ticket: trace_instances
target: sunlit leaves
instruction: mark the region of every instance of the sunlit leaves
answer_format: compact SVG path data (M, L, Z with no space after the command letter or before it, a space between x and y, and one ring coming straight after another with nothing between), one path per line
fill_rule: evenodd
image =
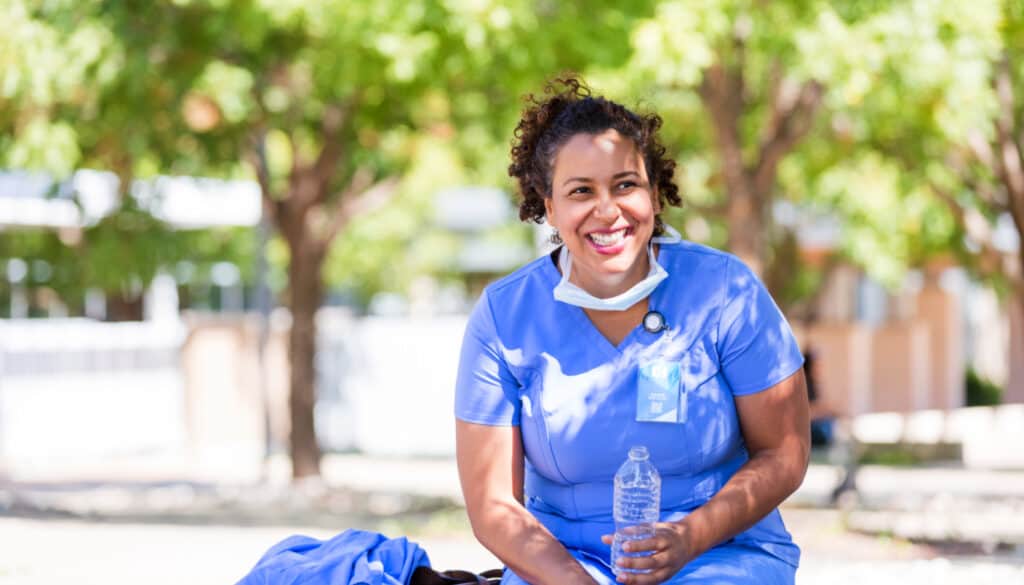
M40 116L26 121L19 133L19 138L4 152L0 153L0 165L12 168L39 168L51 170L59 175L70 174L75 168L80 157L75 129L68 123L51 123Z
M240 122L252 113L253 104L251 98L251 93L253 85L253 76L251 72L242 67L219 60L214 60L207 65L195 83L195 89L208 95L215 101L222 112L227 122L232 124Z

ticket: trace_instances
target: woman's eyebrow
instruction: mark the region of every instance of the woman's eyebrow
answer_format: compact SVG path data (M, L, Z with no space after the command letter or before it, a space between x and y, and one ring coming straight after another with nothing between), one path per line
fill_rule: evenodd
M639 173L632 170L628 170L617 173L612 176L613 180L628 176L633 176L640 177ZM587 183L592 181L592 178L582 177L572 177L567 179L563 182L563 186L571 182L578 182Z
M563 182L563 186L571 182L581 182L586 183L591 181L592 179L585 177L572 177L567 179Z

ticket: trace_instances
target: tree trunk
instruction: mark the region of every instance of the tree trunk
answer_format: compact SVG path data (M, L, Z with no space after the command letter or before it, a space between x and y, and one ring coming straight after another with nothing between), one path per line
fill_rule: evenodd
M1008 300L1007 307L1009 315L1009 345L1008 349L1009 367L1007 382L1002 402L1009 403L1024 403L1024 283L1017 283L1012 297Z
M740 186L729 185L727 218L728 224L728 250L738 256L757 276L762 277L764 272L766 247L765 236L765 219L763 215L763 203L759 194L755 193L746 185Z
M772 102L763 128L754 164L748 164L744 155L743 115L750 109L745 101L745 68L743 39L738 36L734 41L735 62L731 63L717 62L705 69L700 88L701 100L710 115L727 196L728 249L746 263L758 277L764 277L770 240L771 212L778 165L795 148L810 130L822 96L822 86L816 81L797 82L786 79L780 63L772 72Z
M300 237L294 239L288 238L291 257L289 265L289 304L292 320L289 336L290 390L289 402L291 427L290 439L293 479L315 476L319 476L321 452L316 437L314 410L316 399L316 373L315 364L317 331L316 326L316 314L323 300L324 290L321 272L323 257L313 239Z
M108 293L106 300L106 320L112 322L135 321L140 321L144 318L143 295L141 294L131 297L119 292Z

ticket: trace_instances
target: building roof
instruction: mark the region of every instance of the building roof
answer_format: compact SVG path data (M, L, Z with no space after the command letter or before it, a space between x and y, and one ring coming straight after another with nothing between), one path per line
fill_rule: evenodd
M89 226L116 209L118 180L114 173L91 170L78 170L68 180L58 181L48 174L28 171L0 171L0 228L12 226L58 228ZM132 188L132 194L139 206L171 225L180 228L198 228L222 226L251 226L259 223L262 210L258 184L248 181L172 176L159 176L155 178L135 181Z

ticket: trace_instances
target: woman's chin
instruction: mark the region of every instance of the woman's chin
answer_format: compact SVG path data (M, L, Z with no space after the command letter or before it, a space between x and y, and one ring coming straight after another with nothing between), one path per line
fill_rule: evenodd
M636 269L636 264L639 260L639 255L631 255L623 251L618 254L599 256L595 272L595 276L599 276L605 278L624 278Z

